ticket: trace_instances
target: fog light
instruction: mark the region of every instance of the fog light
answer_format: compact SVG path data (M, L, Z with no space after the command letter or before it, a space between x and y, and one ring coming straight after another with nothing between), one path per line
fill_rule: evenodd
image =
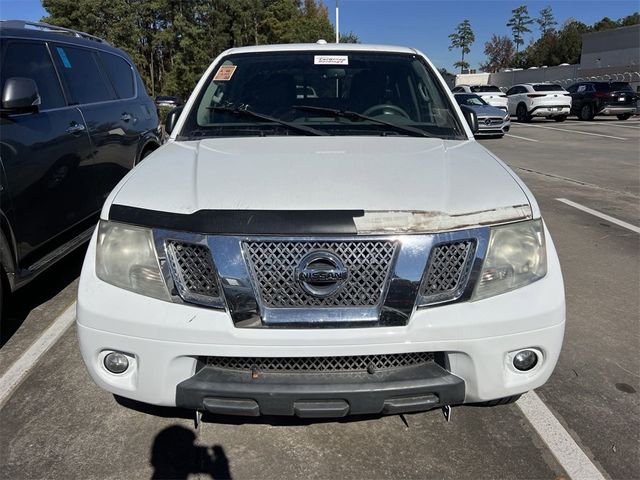
M535 367L538 362L538 355L532 350L522 350L516 354L513 358L513 364L516 369L522 371L528 371Z
M112 373L116 374L120 374L126 371L129 366L129 361L127 357L123 354L118 352L112 352L105 356L104 361L105 368Z

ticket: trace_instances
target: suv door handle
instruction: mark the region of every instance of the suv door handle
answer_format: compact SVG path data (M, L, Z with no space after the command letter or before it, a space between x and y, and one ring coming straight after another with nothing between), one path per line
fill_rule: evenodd
M72 123L66 130L67 133L72 134L76 134L84 131L85 130L85 126L76 122L72 122Z
M125 113L122 114L120 118L121 118L121 120L125 122L129 122L132 118L131 114L125 112Z

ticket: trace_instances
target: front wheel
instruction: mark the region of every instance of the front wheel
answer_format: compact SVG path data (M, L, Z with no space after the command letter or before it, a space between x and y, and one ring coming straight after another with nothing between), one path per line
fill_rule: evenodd
M589 121L593 119L594 118L594 114L592 106L589 104L584 104L580 110L579 117L579 118L584 121Z
M523 104L519 104L516 111L517 118L519 122L529 122L531 121L531 117L528 112L526 106Z
M627 113L623 114L618 114L617 117L620 120L626 120L630 118L631 117L631 113Z

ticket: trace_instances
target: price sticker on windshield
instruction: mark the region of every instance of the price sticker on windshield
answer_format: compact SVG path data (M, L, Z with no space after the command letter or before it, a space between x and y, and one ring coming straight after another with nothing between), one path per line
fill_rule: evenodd
M314 55L314 65L349 65L349 56L331 55Z
M219 68L216 73L213 79L215 81L227 81L231 79L237 67L238 66L232 65L224 65Z

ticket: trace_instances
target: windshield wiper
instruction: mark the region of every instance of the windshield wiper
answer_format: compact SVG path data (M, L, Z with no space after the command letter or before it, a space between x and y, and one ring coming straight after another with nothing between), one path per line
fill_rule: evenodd
M228 105L230 106L211 106L206 108L218 112L226 112L231 114L259 119L284 126L290 129L305 133L309 135L325 136L330 135L326 132L306 126L293 123L256 112L250 110L243 106L243 107Z
M356 120L365 120L384 125L401 132L409 134L413 136L432 137L434 136L419 128L403 125L401 125L365 115L359 113L354 111L334 109L332 108L311 106L307 105L295 105L291 107L296 110L312 112L318 112L327 113L337 117L341 117Z

